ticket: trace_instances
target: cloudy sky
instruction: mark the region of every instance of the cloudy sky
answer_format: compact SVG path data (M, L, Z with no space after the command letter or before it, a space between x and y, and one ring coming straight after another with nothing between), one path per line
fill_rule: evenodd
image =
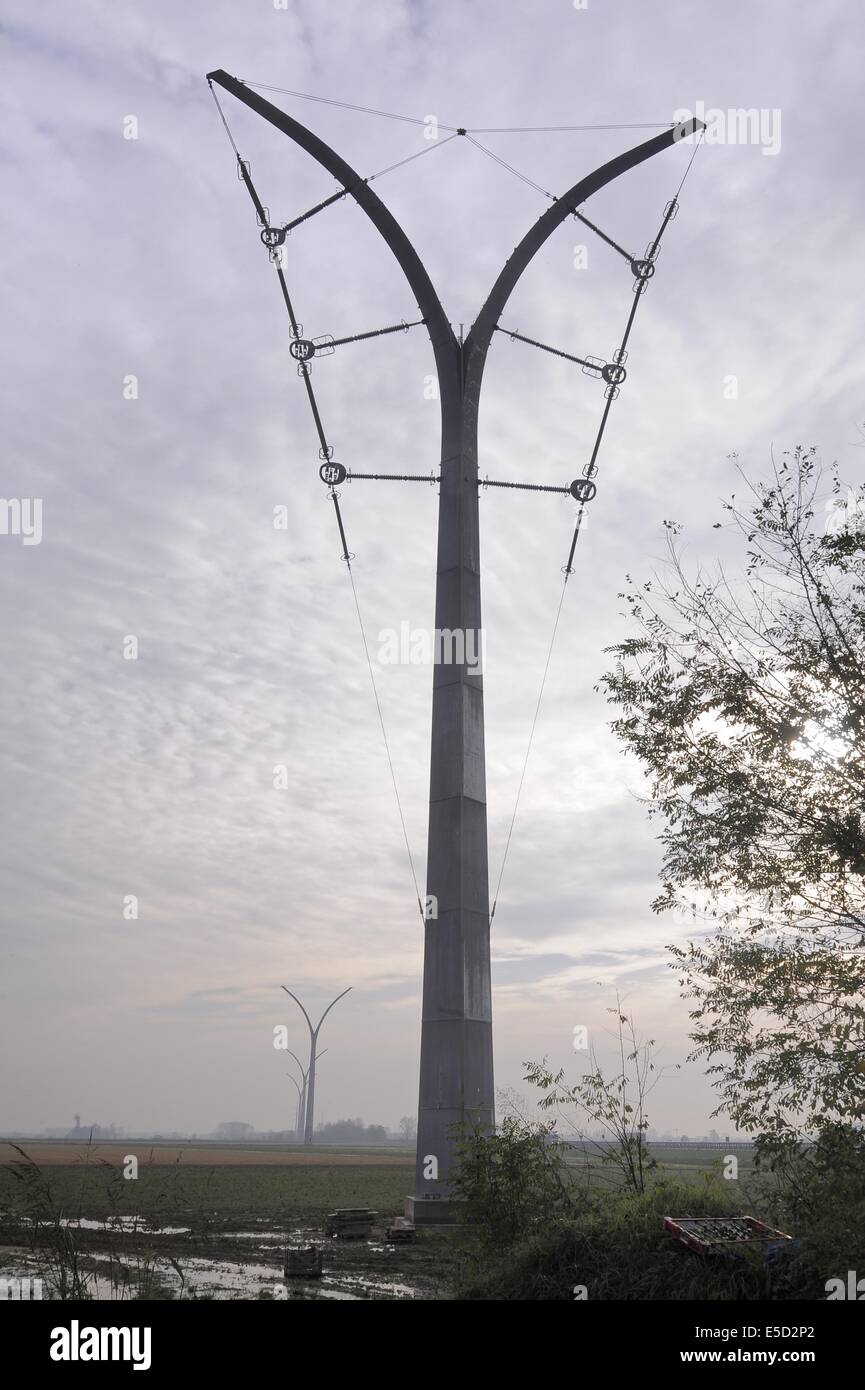
M35 1131L68 1121L204 1131L229 1118L277 1129L292 1122L294 1095L272 1029L288 1023L301 1053L305 1035L281 982L319 1012L338 990L354 988L327 1021L318 1118L354 1115L391 1125L416 1110L422 936L356 619L306 402L289 355L285 309L203 74L220 67L249 81L456 126L645 125L645 129L485 135L489 148L553 194L687 110L723 112L696 159L630 342L629 378L611 417L598 482L563 614L493 933L496 1083L520 1087L522 1061L544 1055L574 1070L573 1027L599 1027L618 987L670 1065L687 1054L687 1016L664 947L687 927L651 915L660 851L640 803L641 773L620 754L596 683L608 661L602 650L629 631L619 594L626 572L646 578L662 553L662 518L686 522L692 562L716 554L718 499L734 487L730 453L760 472L774 449L811 442L852 477L861 465L861 18L853 1L692 4L681 0L438 0L251 0L7 2L2 36L5 310L3 337L4 498L42 499L42 538L0 534L2 586L2 1101L0 1127ZM454 325L471 323L505 259L548 200L462 139L430 148L422 127L284 95L270 95L368 175L425 148L429 153L374 184L423 257ZM498 871L572 531L574 504L561 498L492 491L482 494L490 872ZM438 405L424 393L433 358L423 329L345 348L315 364L314 382L337 458L355 470L429 472L438 462ZM496 335L487 369L480 421L481 473L504 479L569 483L587 461L603 391L577 368ZM286 273L307 335L355 333L418 316L398 267L359 209L346 198L290 236ZM356 482L342 502L371 651L383 629L433 624L436 489ZM579 354L611 355L631 303L626 264L572 220L552 237L509 304L502 324ZM425 866L431 668L380 664L377 677L419 878ZM222 104L274 221L289 220L335 190L331 176L227 94ZM585 211L628 248L646 247L693 151L681 144L597 195ZM705 1132L713 1095L694 1065L659 1085L650 1117L658 1127ZM743 143L728 112L762 111L762 135Z

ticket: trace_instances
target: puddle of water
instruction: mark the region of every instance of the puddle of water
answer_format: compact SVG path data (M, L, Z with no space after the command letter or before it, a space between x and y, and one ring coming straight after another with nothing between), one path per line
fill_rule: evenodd
M342 1275L344 1282L360 1286L369 1291L386 1295L390 1297L411 1298L416 1297L416 1291L409 1286L404 1284L383 1280L363 1275Z
M190 1233L190 1227L164 1226L155 1226L150 1224L148 1218L143 1216L118 1216L100 1220L74 1217L61 1217L59 1224L67 1228L100 1231L121 1231L125 1233L137 1233L151 1235L181 1235ZM15 1223L25 1226L35 1225L33 1217L15 1214ZM7 1213L0 1213L4 1217Z
M179 1255L177 1261L183 1276L163 1255L148 1262L143 1274L157 1285L164 1286L175 1299L206 1296L215 1300L255 1299L268 1290L275 1298L302 1299L360 1300L373 1298L414 1299L419 1293L412 1286L365 1271L351 1272L345 1269L325 1271L320 1281L285 1279L280 1250L271 1251L279 1263L269 1264L252 1260ZM88 1262L94 1262L85 1275L90 1296L99 1301L128 1300L136 1292L136 1265L125 1259L131 1283L122 1285L117 1261L109 1262L101 1251L87 1251ZM322 1243L320 1231L313 1228L287 1232L270 1229L254 1231L225 1231L213 1237L217 1240L257 1241L267 1258L272 1247L282 1247L288 1238L292 1244ZM67 1219L66 1225L99 1231L122 1230L160 1235L187 1235L189 1228L161 1227L148 1231L139 1224L141 1217L103 1220ZM16 1262L1 1269L4 1276L37 1277L40 1269L28 1250L6 1247ZM386 1257L396 1252L394 1247L370 1242L351 1242L358 1251ZM329 1242L324 1242L326 1265Z
M164 1261L156 1261L166 1283L179 1294L181 1287L194 1289L200 1293L212 1293L214 1297L229 1297L241 1290L254 1298L260 1290L282 1282L281 1270L269 1265L230 1261L211 1261L200 1257L178 1261L185 1277L183 1282L175 1270Z
M190 1227L158 1226L151 1226L144 1217L130 1216L98 1220L82 1218L62 1218L61 1225L73 1228L106 1231L118 1230L125 1232L133 1232L150 1235L176 1235L189 1233Z

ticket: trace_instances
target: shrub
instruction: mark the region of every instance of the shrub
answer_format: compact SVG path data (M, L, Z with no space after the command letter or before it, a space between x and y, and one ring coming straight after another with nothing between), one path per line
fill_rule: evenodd
M463 1269L459 1295L462 1299L573 1301L584 1286L588 1300L751 1300L794 1295L773 1292L784 1260L764 1264L762 1253L745 1251L732 1256L706 1256L690 1251L662 1228L664 1215L721 1216L731 1213L730 1196L714 1179L700 1186L660 1181L644 1193L624 1192L587 1198L573 1219L562 1219L526 1235L499 1259Z

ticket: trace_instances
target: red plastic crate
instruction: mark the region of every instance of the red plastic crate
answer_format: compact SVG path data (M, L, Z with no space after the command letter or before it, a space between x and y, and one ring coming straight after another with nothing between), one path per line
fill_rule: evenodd
M770 1243L788 1241L792 1239L789 1235L777 1230L750 1216L726 1217L695 1217L686 1216L676 1218L664 1217L664 1228L690 1248L702 1254L717 1252L728 1252L739 1248L764 1246Z

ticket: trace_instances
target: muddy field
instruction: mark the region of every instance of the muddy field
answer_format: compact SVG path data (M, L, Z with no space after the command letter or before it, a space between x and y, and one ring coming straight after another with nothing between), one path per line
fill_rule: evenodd
M388 1243L385 1228L403 1209L414 1182L413 1156L405 1151L262 1145L122 1141L92 1145L24 1139L19 1145L26 1158L7 1142L0 1150L0 1279L42 1278L42 1296L106 1299L448 1299L460 1253L459 1233L420 1231L412 1245ZM658 1147L651 1150L660 1165L658 1175L690 1180L718 1169L718 1150ZM336 1240L324 1235L327 1213L343 1207L366 1207L377 1214L370 1240ZM283 1276L286 1246L312 1244L323 1249L323 1278L319 1281L292 1281ZM609 1186L611 1174L575 1147L565 1158L577 1182ZM743 1179L751 1173L751 1154L741 1152ZM137 1175L127 1175L129 1155L137 1157Z
M38 1165L63 1166L72 1164L103 1163L122 1166L127 1155L133 1154L143 1163L151 1154L154 1161L166 1165L182 1163L186 1166L295 1165L303 1167L320 1165L331 1166L351 1165L400 1166L414 1167L414 1155L400 1149L379 1149L375 1150L267 1145L230 1145L195 1141L186 1143L144 1140L100 1141L89 1145L75 1142L23 1139L15 1142ZM18 1156L9 1142L0 1142L0 1163L8 1163Z
M89 1146L26 1140L19 1143L28 1161L6 1144L0 1152L0 1278L42 1278L42 1297L69 1296L100 1299L430 1299L447 1297L447 1271L453 1244L451 1233L420 1232L411 1246L387 1243L384 1227L399 1214L413 1185L413 1160L407 1153L217 1145L137 1144L133 1141ZM377 1213L371 1240L338 1240L324 1235L326 1213L345 1206L367 1207ZM321 1245L325 1263L321 1281L287 1280L283 1271L286 1245ZM132 1153L140 1160L136 1179L124 1179L124 1159Z

